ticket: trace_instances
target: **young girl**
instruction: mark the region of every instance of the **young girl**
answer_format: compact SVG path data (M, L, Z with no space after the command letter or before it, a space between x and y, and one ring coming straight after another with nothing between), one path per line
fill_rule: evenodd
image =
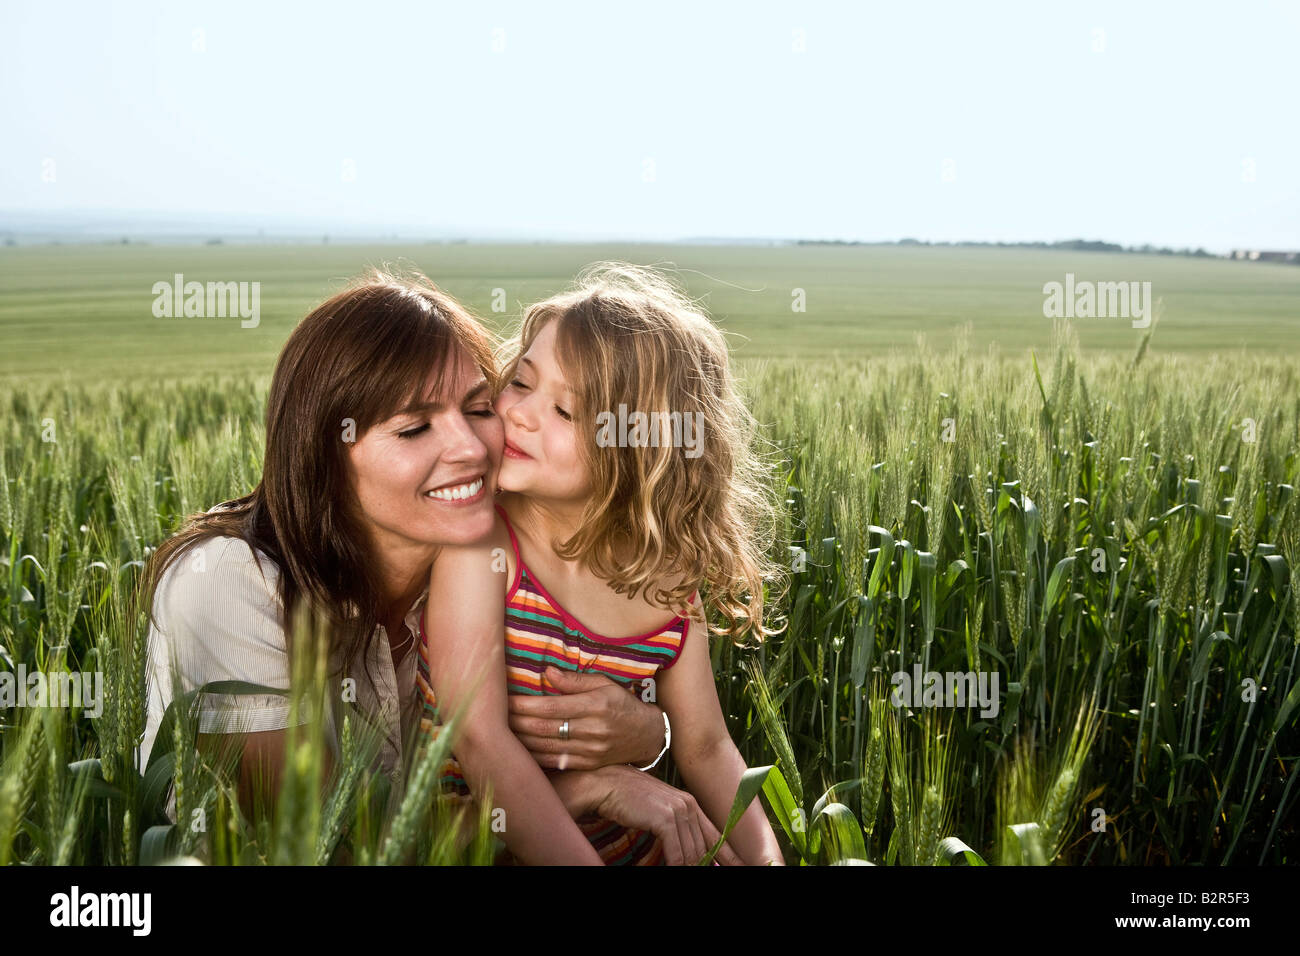
M525 862L662 863L665 842L647 829L620 825L593 813L573 822L541 769L509 729L506 694L552 694L547 668L602 673L663 708L674 761L686 786L717 832L724 826L746 764L728 736L712 673L706 612L713 609L727 624L715 631L734 639L763 636L764 579L779 581L780 569L766 558L776 519L771 483L750 446L753 422L731 380L725 340L708 318L662 277L637 267L606 263L583 272L574 290L529 307L495 407L505 431L496 530L485 543L442 549L431 576L419 679L431 728L441 707L464 714L450 777L475 795L490 788L506 846ZM782 863L776 839L756 798L731 833L728 844L748 864ZM679 817L680 846L694 862L712 844L688 811ZM534 733L566 741L574 727L564 719Z

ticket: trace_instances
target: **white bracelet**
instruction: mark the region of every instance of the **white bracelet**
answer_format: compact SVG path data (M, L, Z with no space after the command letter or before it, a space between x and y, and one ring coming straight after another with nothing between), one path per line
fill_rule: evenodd
M663 711L664 724L665 730L665 743L663 748L653 762L646 766L637 769L641 771L648 771L654 768L668 751L671 743L671 728L667 712Z

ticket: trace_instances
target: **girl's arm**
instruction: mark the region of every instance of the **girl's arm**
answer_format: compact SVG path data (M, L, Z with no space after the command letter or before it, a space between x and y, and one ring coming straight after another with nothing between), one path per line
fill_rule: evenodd
M678 659L669 669L659 671L657 683L658 699L668 713L672 726L672 755L687 787L719 830L724 827L746 766L728 733L719 703L709 655L707 625L692 620ZM733 829L728 840L747 864L784 863L776 838L756 797Z
M422 648L443 720L463 709L454 753L476 798L491 788L494 807L505 810L503 840L516 857L527 864L602 864L599 856L569 815L551 783L508 726L504 640L504 591L502 575L495 570L491 546L443 547L433 565L424 621L428 641Z

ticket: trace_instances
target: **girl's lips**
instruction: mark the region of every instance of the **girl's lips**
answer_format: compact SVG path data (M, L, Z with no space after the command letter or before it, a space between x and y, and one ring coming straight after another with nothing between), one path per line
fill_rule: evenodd
M530 459L531 457L506 441L504 447L504 456L517 459Z

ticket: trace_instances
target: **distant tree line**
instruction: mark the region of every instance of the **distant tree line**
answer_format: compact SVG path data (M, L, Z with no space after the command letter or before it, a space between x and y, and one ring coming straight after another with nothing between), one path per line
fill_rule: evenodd
M797 245L896 246L972 247L1041 249L1073 251L1148 254L1205 258L1221 258L1203 249L1157 247L1150 244L1126 247L1122 245L1095 240L1074 239L1050 242L1039 241L1019 242L987 242L981 241L933 242L911 238L904 238L894 241L866 242L839 240L797 240Z

